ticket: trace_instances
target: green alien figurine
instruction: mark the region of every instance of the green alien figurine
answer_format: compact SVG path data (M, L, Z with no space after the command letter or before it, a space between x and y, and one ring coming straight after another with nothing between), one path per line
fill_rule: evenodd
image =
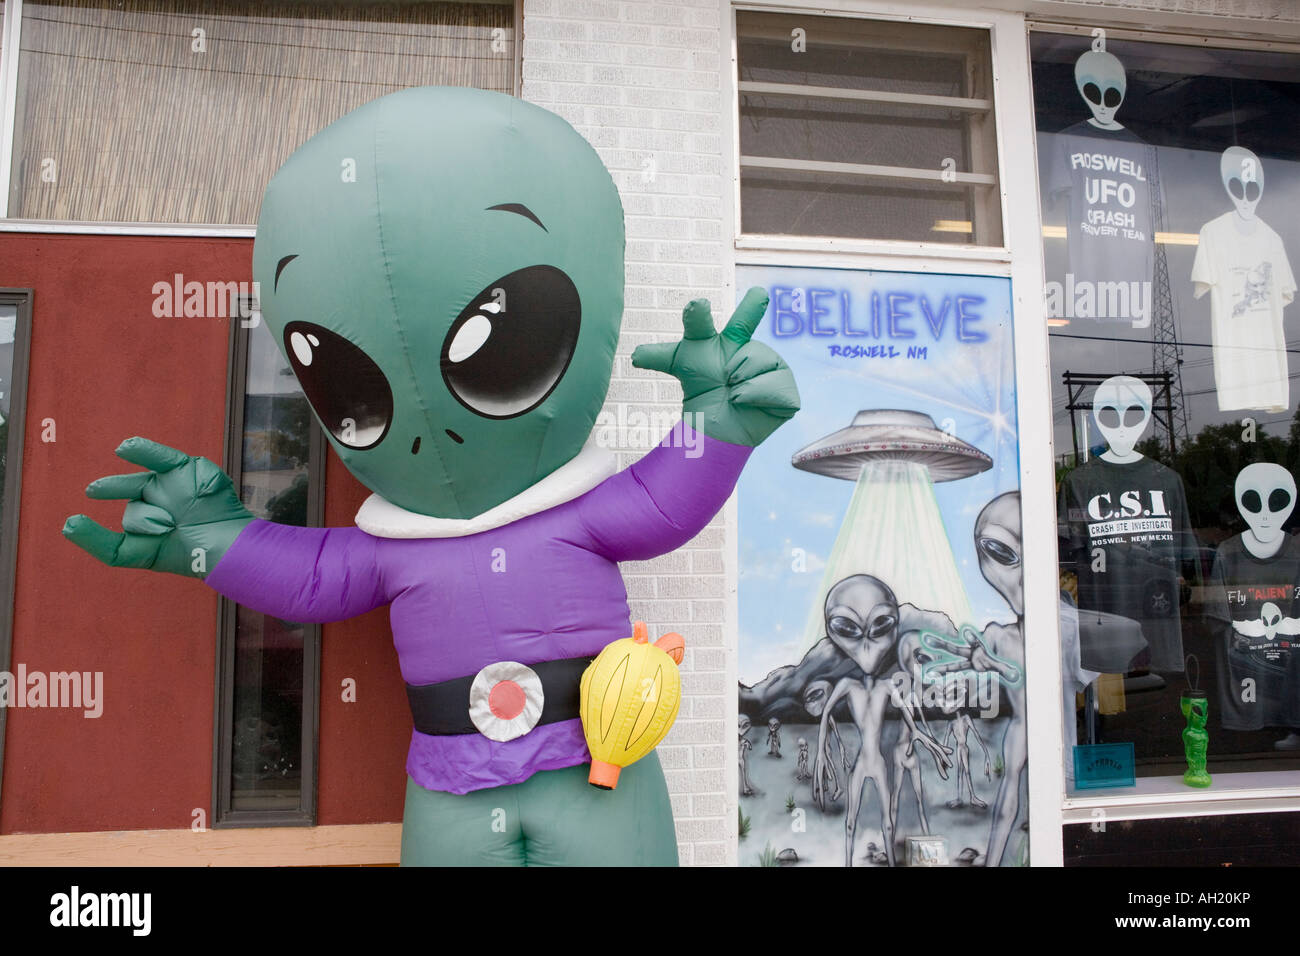
M1207 770L1207 760L1209 736L1206 727L1208 716L1208 699L1205 691L1189 690L1184 693L1180 700L1181 710L1188 723L1182 734L1188 767L1183 777L1184 784L1202 789L1211 786L1212 780Z
M578 711L580 677L593 657L632 631L620 564L673 552L698 534L726 502L751 451L797 411L800 399L789 367L767 345L750 340L769 304L762 289L751 289L719 330L704 299L684 304L681 336L638 346L631 365L679 380L683 417L658 446L626 469L591 436L610 381L623 315L625 231L620 195L596 152L563 118L514 97L472 89L424 87L383 96L317 133L287 160L265 191L252 260L262 314L342 463L372 492L350 527L301 528L254 520L217 464L142 438L127 439L117 454L146 470L93 481L90 498L126 500L120 533L79 514L69 518L63 534L105 564L191 575L239 604L291 621L339 621L387 605L412 715L402 847L405 865L676 865L676 836L665 776L653 752L623 771L617 790L599 791L587 783L588 752Z

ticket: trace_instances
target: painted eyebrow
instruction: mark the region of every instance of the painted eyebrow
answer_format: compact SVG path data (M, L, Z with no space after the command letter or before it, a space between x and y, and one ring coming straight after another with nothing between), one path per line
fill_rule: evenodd
M283 257L278 261L275 272L273 288L273 293L278 287L278 282L281 274L285 267L292 261L298 257L298 254L292 254Z
M514 213L530 220L540 227L545 231L549 232L545 226L537 216L525 205L518 203L506 203L488 207L486 211L504 211Z

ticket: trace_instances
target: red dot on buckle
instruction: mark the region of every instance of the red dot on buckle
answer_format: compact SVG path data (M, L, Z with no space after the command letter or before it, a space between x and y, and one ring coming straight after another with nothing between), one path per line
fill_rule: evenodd
M516 682L509 680L502 680L495 684L489 693L488 706L493 715L500 719L510 720L516 717L523 711L526 701L525 691Z

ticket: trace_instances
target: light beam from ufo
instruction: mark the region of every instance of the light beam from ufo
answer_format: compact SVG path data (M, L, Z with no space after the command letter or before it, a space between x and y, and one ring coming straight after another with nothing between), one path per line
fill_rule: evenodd
M972 612L935 495L934 483L970 477L992 468L992 459L979 449L938 428L929 415L913 410L880 409L858 411L851 424L805 447L791 456L794 468L855 482L854 491L826 564L822 580L805 628L805 649L825 636L824 597L836 582L852 574L871 574L889 585L899 602L947 614L956 626L972 622Z

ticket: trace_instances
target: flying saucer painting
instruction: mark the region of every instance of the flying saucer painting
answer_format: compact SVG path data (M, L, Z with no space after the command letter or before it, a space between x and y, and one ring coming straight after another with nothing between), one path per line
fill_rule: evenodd
M915 462L926 467L931 481L937 483L969 477L989 469L993 460L982 451L954 436L937 428L931 416L917 411L890 409L860 410L849 425L807 446L792 456L792 464L799 469L836 478L857 481L865 465L885 461Z
M856 482L854 491L827 560L822 585L810 607L804 630L804 645L809 648L824 636L823 601L833 583L853 573L877 576L921 606L947 614L952 621L962 624L972 619L969 601L934 491L935 483L969 478L993 467L991 457L962 439L936 428L931 416L920 411L899 409L859 410L848 427L837 430L792 455L791 465L803 471Z

